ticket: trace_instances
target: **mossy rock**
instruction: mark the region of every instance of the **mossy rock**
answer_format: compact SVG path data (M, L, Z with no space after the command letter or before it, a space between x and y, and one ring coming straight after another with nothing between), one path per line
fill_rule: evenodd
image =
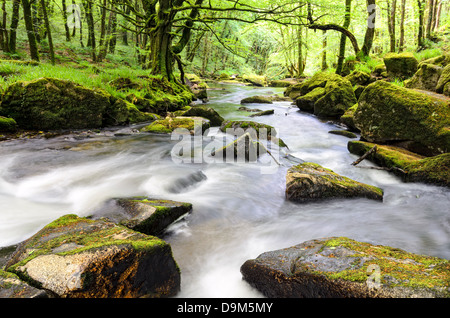
M258 95L259 96L253 96L242 99L240 103L243 104L257 103L258 104L272 104L273 102L270 98L270 97Z
M450 153L447 153L431 157L425 157L398 147L385 145L381 145L360 141L350 141L347 146L350 153L361 156L377 145L376 151L368 155L366 159L369 160L382 167L390 168L393 174L397 175L405 182L418 182L427 183L450 187Z
M36 130L79 129L88 128L98 128L103 126L103 115L105 111L110 105L110 95L104 91L89 89L70 81L51 78L42 78L27 82L20 81L14 83L7 87L2 97L2 114L15 119L18 125L23 129Z
M282 80L272 80L269 84L270 87L289 87L289 86L297 84L297 80L293 79L284 79Z
M405 87L410 88L414 88L423 90L436 91L437 86L443 70L442 67L431 64L421 63L418 70L411 79L405 81Z
M224 120L222 116L216 111L212 108L211 107L199 106L195 106L190 108L186 111L182 113L182 116L189 117L201 117L205 118L209 120L212 127L220 126Z
M247 74L242 76L242 80L245 82L252 84L254 86L260 87L264 87L267 86L267 79L265 76L255 75L251 75L253 74L247 75Z
M358 106L357 102L356 104L349 108L340 118L340 122L346 125L351 131L355 131L359 132L359 129L355 126L354 119L354 114Z
M326 94L322 97L317 100L314 105L314 114L319 117L334 118L338 118L342 116L345 112L357 102L351 83L347 80L341 77L340 77L332 81L328 81L325 87Z
M448 54L443 54L439 56L428 59L423 61L419 63L419 66L423 63L437 65L435 66L445 67L450 64L450 54L446 53Z
M353 71L353 72L346 76L344 77L348 80L349 80L352 85L352 86L359 85L365 86L373 82L375 80L373 79L372 79L371 75L365 72L359 71Z
M11 118L8 118L0 116L0 132L6 132L10 133L12 132L16 132L18 128L17 124L15 120Z
M394 78L404 79L412 77L416 73L418 69L418 61L411 52L405 52L403 53L389 53L385 55L383 59L386 66L387 72L389 77Z
M19 247L6 265L6 270L12 272L35 287L48 290L59 297L68 298L127 298L150 297L168 297L176 295L180 288L180 271L173 257L170 245L157 237L146 235L108 221L104 219L96 220L81 218L73 214L63 216L49 224L23 243Z
M211 154L212 157L219 160L224 160L227 162L233 161L242 162L256 162L259 156L267 152L267 150L262 143L257 140L255 140L249 132L247 132L232 142L227 145L223 147L213 151Z
M123 90L127 90L134 89L138 90L142 88L140 84L136 82L135 82L129 78L125 77L119 77L109 82L108 84L113 87L117 90L119 91Z
M273 115L275 113L274 109L270 109L268 110L257 112L249 116L250 117L258 117L262 116Z
M450 151L450 103L448 99L402 87L383 81L377 81L366 88L359 99L357 108L354 114L354 125L361 131L361 135L366 141L383 144L403 141L410 141L410 148L417 152L426 155L436 155Z
M7 298L49 298L49 295L45 291L31 286L24 281L20 280L18 276L14 274L0 269L0 298L4 299Z
M277 132L275 128L269 125L256 122L252 121L231 121L225 120L222 124L220 128L221 131L230 134L237 136L241 136L248 132L254 140L261 139L265 140L269 140L280 147L287 147L287 146L282 139L277 137Z
M314 105L317 101L318 100L326 94L326 91L324 87L317 87L313 89L313 90L302 96L299 96L295 101L295 102L297 106L301 111L312 112L314 111Z
M172 118L168 116L164 119L157 120L153 122L149 125L141 129L142 132L147 132L165 134L169 134L173 132L178 129L178 133L186 132L192 135L197 134L202 134L206 129L210 128L210 120L200 117L185 117L181 116Z
M120 224L136 231L149 235L159 236L165 231L168 226L176 221L185 214L192 212L192 204L188 203L169 200L156 199L147 197L133 197L129 198L113 199L120 209L122 218L117 222Z
M445 259L412 253L393 247L356 241L345 237L328 237L309 241L287 248L263 253L255 259L247 260L241 267L242 278L264 295L271 298L446 298L450 297L450 292L448 274L450 270L450 261Z
M343 136L349 138L357 138L357 135L350 131L346 130L332 130L327 133Z
M383 198L383 190L377 187L358 182L349 178L335 174L332 170L324 168L316 163L306 162L290 168L287 173L286 180L286 199L295 202L306 202L320 200L340 198L352 198L361 197L381 201Z
M442 71L442 72L438 81L436 85L436 92L440 93L444 93L445 95L449 96L448 91L449 91L448 86L450 83L450 64L448 64ZM447 89L445 89L445 87L447 84Z

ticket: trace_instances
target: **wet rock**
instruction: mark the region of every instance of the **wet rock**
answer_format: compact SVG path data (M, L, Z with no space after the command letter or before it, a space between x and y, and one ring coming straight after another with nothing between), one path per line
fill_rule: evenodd
M450 260L414 254L392 247L360 242L343 237L331 237L307 241L288 248L263 253L255 259L247 260L241 267L241 272L244 280L268 297L277 298L437 298L450 297L450 287L448 277L450 266Z
M33 287L21 280L20 280L18 276L12 273L4 271L0 269L0 298L49 298L48 294L43 290Z
M174 117L169 117L169 116L164 119L157 120L151 123L151 124L140 129L141 132L145 132L165 134L169 134L173 132L178 129L179 133L183 131L192 135L197 134L202 134L206 129L210 128L210 120L200 117L186 117L182 116Z
M377 81L366 88L360 98L353 117L355 126L361 131L361 137L370 142L382 144L404 141L409 141L409 150L425 155L436 155L450 151L450 101L443 97L397 86L383 81Z
M249 116L250 117L257 117L261 116L272 115L274 114L274 110L272 109L268 110L266 110L264 111L258 112Z
M345 130L333 130L328 132L328 133L338 135L344 136L348 138L357 138L356 134L353 133L353 132Z
M418 69L418 64L419 64L417 60L412 53L408 52L402 53L388 53L383 59L386 66L387 72L389 77L394 78L404 79L412 77L416 73Z
M197 171L186 176L187 177L182 177L175 180L173 185L169 187L169 191L173 193L181 193L191 188L196 186L200 183L206 180L207 180L207 176L201 171Z
M132 197L130 198L114 199L115 203L121 208L121 218L114 221L131 229L145 234L158 236L162 234L167 227L184 215L192 212L192 204L188 203L169 200L157 199L145 197Z
M267 152L267 149L259 141L253 139L251 134L247 132L229 144L222 148L213 151L210 155L216 158L229 161L230 157L234 162L235 158L238 162L255 162L260 155Z
M243 104L257 103L258 104L271 104L273 103L270 97L258 95L259 96L253 96L242 99L240 103Z
M199 106L194 106L182 114L182 116L187 117L200 117L205 118L209 120L212 127L216 127L221 125L224 120L223 117L212 108L211 107Z
M314 163L306 162L290 168L287 173L286 178L286 198L291 201L298 202L304 202L327 199L340 198L351 198L362 197L381 201L383 198L383 190L377 187L358 182L346 177L338 175L331 170Z
M173 296L180 290L180 274L177 264L173 258L170 245L158 238L139 233L105 220L94 220L73 215L66 215L49 224L33 236L21 244L6 265L6 271L14 273L32 284L49 291L57 297L72 298L113 298L166 297Z

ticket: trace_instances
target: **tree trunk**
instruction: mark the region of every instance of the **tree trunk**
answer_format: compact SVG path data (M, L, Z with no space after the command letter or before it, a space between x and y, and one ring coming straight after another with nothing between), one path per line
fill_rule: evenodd
M364 39L364 43L361 49L361 55L364 56L369 56L373 44L373 40L375 33L376 14L376 9L375 0L367 0L367 13L368 11L367 26L366 31Z
M345 57L345 53L346 41L347 37L343 34L341 36L340 43L339 54L336 71L336 74L340 74L342 73L343 65ZM344 29L348 29L351 21L351 0L346 0L346 6L345 17L343 27Z
M428 16L426 28L426 37L427 39L431 39L431 34L432 24L434 13L434 0L429 0L428 11Z
M14 0L12 13L10 31L9 44L9 48L10 52L15 52L16 50L16 32L18 25L19 21L20 1L21 0Z
M51 64L54 65L55 63L55 58L54 49L51 31L46 7L45 0L40 0L43 12L44 23L45 25L48 41L48 42L50 53Z
M114 54L117 41L117 16L115 12L111 12L110 19L111 28L110 30L109 49L109 53Z
M417 0L419 13L418 18L419 18L418 35L417 34L418 42L418 46L419 50L423 48L424 44L423 30L424 16L424 0Z
M86 18L88 26L88 45L91 49L91 54L93 62L97 62L96 50L95 33L94 26L94 22L92 8L92 2L88 1L85 1L84 3L86 15Z
M404 48L404 36L405 32L404 27L405 18L406 4L406 0L402 0L401 7L401 12L400 31L399 48L399 52L403 52Z
M436 16L435 22L434 29L438 29L440 24L440 18L442 10L443 2L442 0L441 0L438 5L437 7Z
M322 53L322 61L321 70L324 71L328 69L327 58L327 34L325 30L323 30L323 41L322 46L323 50Z
M26 29L28 38L29 44L30 55L33 60L39 61L39 56L38 51L35 34L33 26L33 22L32 17L31 8L29 0L21 0L22 2L23 11Z
M97 57L97 61L101 62L105 57L106 56L107 48L107 41L105 40L106 34L106 17L107 7L106 9L107 4L107 0L103 0L102 6L101 9L101 25L100 30L99 49L99 53Z
M360 50L356 37L347 29L341 26L334 24L327 24L323 25L315 24L312 24L308 25L309 30L310 29L330 30L334 30L340 32L346 36L350 41L354 49L356 57L357 56L359 55Z

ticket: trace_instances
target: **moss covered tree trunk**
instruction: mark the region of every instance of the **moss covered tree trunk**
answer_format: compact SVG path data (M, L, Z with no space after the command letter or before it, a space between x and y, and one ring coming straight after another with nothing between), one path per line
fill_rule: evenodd
M361 55L364 56L369 56L373 44L373 40L375 33L376 13L376 9L375 0L367 0L367 13L368 11L367 26L366 31L364 39L364 43L361 49Z
M25 23L29 46L30 55L33 60L39 61L39 56L36 38L33 26L31 7L29 0L22 0L22 4Z
M54 66L55 63L55 58L53 42L48 16L46 7L45 2L44 0L40 0L43 12L44 21L47 35L49 48L50 52L50 56L51 62Z
M11 20L10 31L9 44L9 48L10 52L15 52L16 50L16 32L18 25L19 21L20 1L21 0L14 0L13 2L13 6Z

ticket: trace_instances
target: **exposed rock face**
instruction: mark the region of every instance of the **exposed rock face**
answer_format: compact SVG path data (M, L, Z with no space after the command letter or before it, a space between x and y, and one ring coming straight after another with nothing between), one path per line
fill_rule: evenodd
M391 247L359 242L342 237L312 240L284 249L263 253L255 259L248 260L240 267L244 280L268 297L277 298L383 298L449 297L450 293L448 275L450 268L450 261L443 259L413 254Z
M324 168L319 165L314 163L307 162L293 167L288 170L286 178L286 198L291 201L300 202L305 202L324 199L339 198L346 198L363 197L376 200L383 200L383 191L379 188L361 183L339 175L328 169Z
M367 141L377 143L409 142L409 150L425 155L436 155L450 151L450 103L448 99L397 86L383 81L377 81L366 88L359 99L357 108L354 114L354 123L361 132L361 136Z
M177 265L173 258L170 245L156 237L145 235L115 224L105 220L93 220L72 215L66 215L45 226L42 230L20 245L6 265L6 270L13 273L39 287L48 290L58 297L73 298L92 298L161 297L174 296L180 289L180 273Z
M404 79L412 77L416 72L418 68L418 61L412 53L406 52L404 53L388 53L384 58L384 63L386 66L387 72L389 77L393 78L397 78Z

